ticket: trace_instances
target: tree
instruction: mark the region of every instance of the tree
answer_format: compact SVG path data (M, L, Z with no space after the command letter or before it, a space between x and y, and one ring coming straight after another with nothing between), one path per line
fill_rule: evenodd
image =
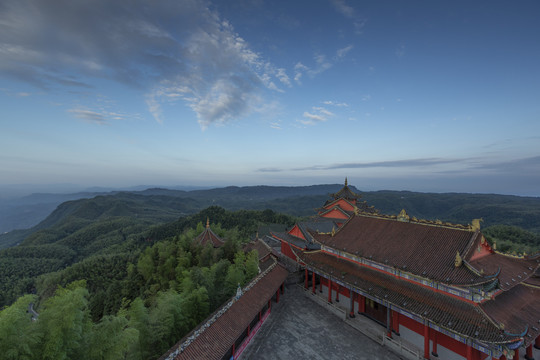
M40 336L35 325L31 319L31 315L27 312L31 303L35 302L37 297L32 295L25 295L17 300L14 304L0 311L0 353L3 359L10 360L28 360L36 358L36 345L38 344Z
M84 358L88 351L88 346L87 342L92 326L87 298L88 292L85 287L85 281L79 281L69 285L65 288L59 287L54 296L50 298L45 302L44 307L40 314L38 324L43 335L41 346L42 359L58 360Z

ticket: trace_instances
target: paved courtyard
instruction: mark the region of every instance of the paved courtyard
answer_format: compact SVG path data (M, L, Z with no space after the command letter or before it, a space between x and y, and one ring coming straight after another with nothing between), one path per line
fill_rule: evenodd
M240 360L247 360L292 359L296 360L307 359L336 359L379 359L396 360L401 358L350 326L344 321L304 295L301 289L296 286L290 286L285 289L285 294L281 296L279 304L272 303L272 313L242 355Z

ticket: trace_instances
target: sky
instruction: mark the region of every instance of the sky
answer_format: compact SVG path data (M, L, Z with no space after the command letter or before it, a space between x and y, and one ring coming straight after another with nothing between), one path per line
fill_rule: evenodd
M540 3L536 1L367 1L333 0L289 1L241 0L219 1L1 0L0 5L0 187L53 185L125 187L144 184L165 186L304 185L347 182L362 190L408 190L428 192L495 193L540 196Z

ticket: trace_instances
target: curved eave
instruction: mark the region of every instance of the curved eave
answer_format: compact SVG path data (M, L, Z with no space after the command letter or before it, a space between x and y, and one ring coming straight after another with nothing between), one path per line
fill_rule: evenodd
M298 260L310 267L316 268L318 272L332 278L336 278L360 292L366 293L383 303L387 303L428 321L448 331L460 336L495 345L500 345L513 343L520 339L504 335L500 339L500 330L490 320L485 318L477 306L468 302L459 300L427 289L419 285L412 284L403 280L399 280L387 274L379 273L372 269L356 267L351 263L347 266L333 269L342 275L341 279L327 270L307 259L306 256L322 252L303 252L302 254L294 253ZM468 319L473 319L477 324L470 324L468 333L447 325L445 322L463 327L463 322ZM481 331L478 337L473 331ZM344 265L345 260L336 259L340 262ZM438 314L435 318L428 314ZM403 305L405 304L414 305L414 307ZM382 283L376 283L379 279ZM440 309L451 309L446 311ZM387 294L386 298L383 293Z

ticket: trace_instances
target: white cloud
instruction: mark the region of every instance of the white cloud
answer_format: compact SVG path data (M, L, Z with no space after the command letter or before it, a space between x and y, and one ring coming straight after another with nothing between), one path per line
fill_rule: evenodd
M303 113L303 118L305 119L297 120L301 123L305 125L314 125L318 122L324 122L328 120L328 118L333 116L335 115L331 112L322 107L313 107L311 112L307 112L307 111Z
M352 20L356 35L362 34L365 25L367 21L358 14L355 9L346 3L345 0L332 0L332 4L334 5L335 9L345 17Z
M340 59L344 57L352 50L354 46L352 45L350 45L346 47L341 49L338 49L336 54L338 59Z
M164 104L171 101L186 101L194 111L202 127L246 116L258 105L251 101L260 101L263 90L283 91L277 85L291 86L291 81L283 68L277 68L251 49L248 43L236 33L231 25L214 11L207 0L159 1L150 6L144 1L129 2L101 0L70 2L68 7L62 2L52 2L36 0L5 0L0 11L0 74L21 80L42 88L68 91L75 86L92 90L96 79L108 79L145 91L148 110L157 121L162 122L165 117Z
M329 105L339 107L347 107L350 106L346 103L342 102L327 101L322 102L326 105Z

